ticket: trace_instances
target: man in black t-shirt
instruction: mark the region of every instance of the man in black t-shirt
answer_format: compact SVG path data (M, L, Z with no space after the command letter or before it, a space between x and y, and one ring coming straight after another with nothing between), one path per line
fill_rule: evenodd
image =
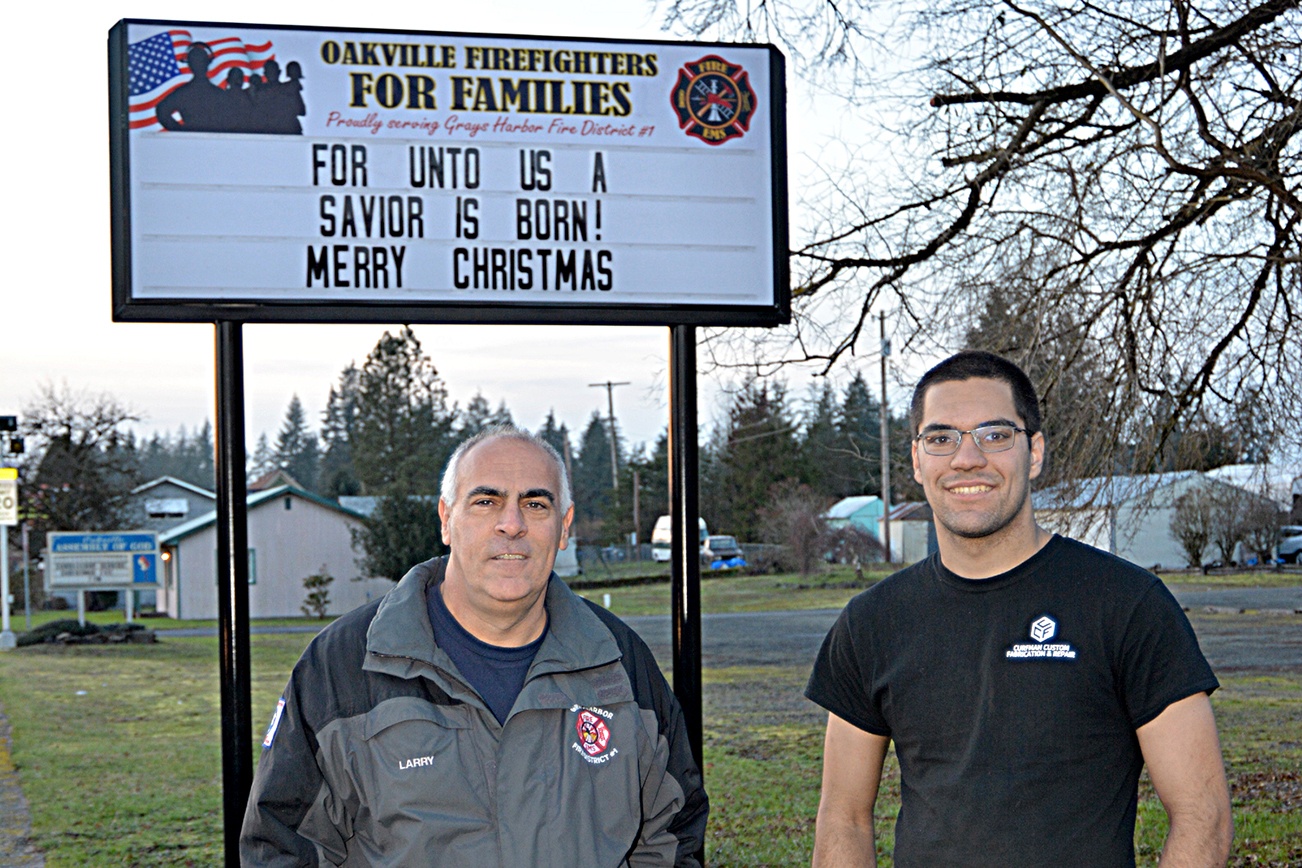
M985 352L963 352L937 365L919 381L911 406L914 472L933 510L939 553L882 581L850 602L823 643L806 694L829 711L814 866L875 865L873 810L887 748L893 740L900 766L901 809L896 822L894 861L897 866L1132 866L1138 778L1144 764L1171 821L1162 866L1225 866L1233 833L1227 785L1209 695L1218 685L1179 606L1155 576L1116 557L1049 533L1034 522L1029 490L1046 457L1037 398L1027 376L1009 361Z

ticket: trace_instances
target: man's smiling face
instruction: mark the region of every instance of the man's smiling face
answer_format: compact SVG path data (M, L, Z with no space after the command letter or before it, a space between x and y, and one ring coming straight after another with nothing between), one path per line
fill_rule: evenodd
M445 599L453 609L453 597L481 614L503 615L540 605L558 549L566 545L573 509L560 513L560 479L553 462L537 445L504 436L476 445L463 456L457 475L457 490L454 502L439 501L443 542L451 547L446 574Z
M939 530L969 540L997 535L1018 520L1032 524L1028 481L1041 473L1044 454L1044 436L1018 434L1012 450L985 454L978 449L971 435L964 434L958 452L948 456L929 456L915 440L912 452L915 479L922 485ZM977 378L936 383L926 389L919 433L940 427L967 431L984 425L1005 424L1021 427L1026 423L1015 410L1011 387L1001 380ZM1029 436L1030 448L1020 441Z

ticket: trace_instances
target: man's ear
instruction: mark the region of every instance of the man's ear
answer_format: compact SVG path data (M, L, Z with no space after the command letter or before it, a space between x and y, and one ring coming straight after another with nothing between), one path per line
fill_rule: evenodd
M441 538L444 545L450 545L451 543L448 517L452 511L441 497L438 502L438 512L440 523Z
M1037 432L1030 436L1030 447L1031 453L1030 458L1029 479L1035 479L1041 474L1046 455L1047 444L1043 432Z
M570 530L574 514L574 505L571 504L562 519L562 531L559 544L557 549L563 549L567 548Z
M924 484L919 463L918 441L914 440L911 446L911 452L914 480L920 484Z

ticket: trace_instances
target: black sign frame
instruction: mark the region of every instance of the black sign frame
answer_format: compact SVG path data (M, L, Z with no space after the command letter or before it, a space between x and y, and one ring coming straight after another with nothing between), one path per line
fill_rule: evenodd
M586 303L581 302L488 304L472 301L360 301L251 299L136 298L132 294L133 253L131 245L131 163L128 97L128 25L259 29L347 34L352 33L390 34L423 39L440 37L506 39L528 41L632 45L699 46L703 51L726 51L740 45L723 43L529 36L502 34L419 31L138 19L123 19L109 33L109 121L111 189L112 319L123 322L371 323L740 326L770 327L791 321L786 154L785 59L772 45L745 45L747 49L761 48L769 53L770 72L767 99L772 227L772 303L757 305L702 304L698 305Z

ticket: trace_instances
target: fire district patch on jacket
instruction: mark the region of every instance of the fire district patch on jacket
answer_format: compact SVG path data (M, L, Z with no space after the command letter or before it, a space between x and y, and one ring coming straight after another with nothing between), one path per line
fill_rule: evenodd
M604 763L617 754L619 749L611 745L611 732L607 722L613 720L613 712L598 707L583 707L575 705L569 711L576 714L575 729L577 740L572 743L572 748L589 763L596 764Z

